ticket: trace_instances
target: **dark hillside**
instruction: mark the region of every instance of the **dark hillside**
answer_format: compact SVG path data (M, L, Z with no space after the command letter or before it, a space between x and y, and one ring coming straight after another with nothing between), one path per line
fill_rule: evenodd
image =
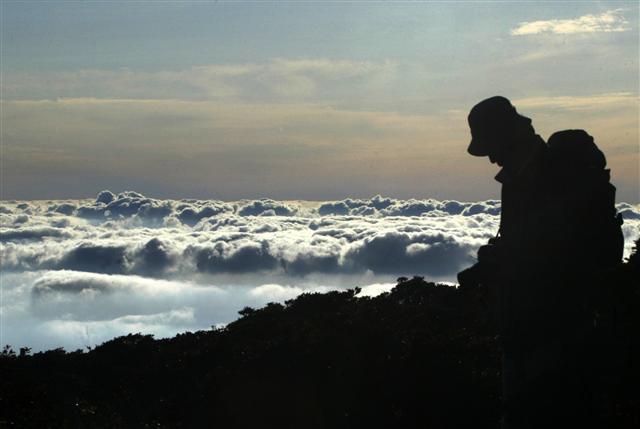
M160 341L144 335L128 335L105 343L87 353L56 350L32 355L5 349L1 362L0 427L68 427L73 428L160 427L394 428L411 427L431 428L496 427L500 413L500 355L497 338L487 315L482 291L465 291L415 278L401 279L392 292L373 298L356 297L358 290L302 295L283 304L270 304L261 309L243 308L240 319L223 329L188 333ZM594 312L598 317L590 343L585 345L602 390L598 406L609 427L634 427L640 415L638 326L640 321L640 279L636 257L611 274L605 286L602 281L592 288Z

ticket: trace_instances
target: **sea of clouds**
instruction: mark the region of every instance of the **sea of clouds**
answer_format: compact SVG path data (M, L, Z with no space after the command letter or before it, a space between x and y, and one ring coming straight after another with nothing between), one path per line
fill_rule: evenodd
M114 193L103 190L95 200L3 201L0 208L1 345L28 346L38 350L61 346L70 349L92 346L119 335L135 332L150 333L160 337L227 323L235 319L239 309L292 298L303 292L321 292L335 289L361 287L363 294L373 295L390 289L398 276L421 275L435 281L454 281L456 272L473 263L476 250L498 231L500 201L466 202L426 200L400 200L380 197L326 202L255 200L228 202L209 200L164 200L149 198L135 192ZM640 206L622 203L617 206L624 219L626 256L640 231Z

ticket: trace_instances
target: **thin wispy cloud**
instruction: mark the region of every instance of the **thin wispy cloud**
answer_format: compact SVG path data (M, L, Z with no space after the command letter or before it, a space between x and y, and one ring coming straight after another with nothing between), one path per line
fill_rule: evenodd
M569 110L593 110L598 109L602 110L620 108L637 108L639 103L637 95L632 93L625 92L623 93L614 93L580 96L543 96L523 98L514 101L518 107L535 109L546 108L557 108Z
M379 82L388 82L394 77L398 64L389 60L381 61L331 60L326 58L302 59L276 58L260 63L212 64L175 70L163 70L147 71L124 68L113 70L101 70L97 69L40 73L22 73L9 75L4 80L2 88L8 99L32 98L33 93L47 94L48 98L62 97L135 98L148 98L152 99L171 98L191 100L216 99L231 99L285 101L292 98L297 99L330 93L335 94L337 86L345 90L368 90Z
M584 15L573 19L559 19L541 20L521 23L515 28L511 30L511 34L517 36L544 34L566 34L589 33L612 32L621 32L629 30L629 21L623 16L624 9L614 9L597 15L591 14Z

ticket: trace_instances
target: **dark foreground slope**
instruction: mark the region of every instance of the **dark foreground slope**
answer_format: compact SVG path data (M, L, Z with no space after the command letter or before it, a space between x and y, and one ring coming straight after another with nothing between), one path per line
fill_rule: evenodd
M499 342L488 318L481 290L468 292L418 279L401 279L393 291L374 298L356 298L357 290L303 295L282 305L272 303L259 310L245 308L240 319L223 329L184 334L171 339L155 340L151 336L131 335L114 339L86 353L57 350L19 357L6 349L1 360L0 427L70 427L74 428L151 427L399 428L404 427L438 428L497 427L500 411ZM640 414L637 331L640 314L640 289L637 267L629 263L610 275L610 281L596 288L594 294L599 321L587 349L602 386L600 411L610 427L634 427Z

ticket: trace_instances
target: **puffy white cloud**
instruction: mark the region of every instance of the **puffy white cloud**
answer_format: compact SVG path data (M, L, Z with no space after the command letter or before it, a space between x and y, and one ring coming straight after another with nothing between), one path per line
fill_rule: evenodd
M213 217L220 213L228 211L232 211L232 207L229 206L222 203L212 204L204 206L198 206L192 207L187 204L178 205L177 209L180 210L176 216L179 221L186 225L193 226L198 223L201 219Z
M638 207L627 203L621 203L617 205L618 212L622 215L623 219L628 220L640 220L640 212L638 209Z
M409 274L422 273L439 276L453 276L462 268L473 264L470 245L458 242L455 238L445 237L441 234L417 233L405 233L389 231L384 233L368 237L354 245L350 248L345 256L346 264L355 266L354 268L369 269L376 273L387 273L392 274L405 273Z
M242 216L290 216L296 213L298 208L294 206L290 206L285 204L268 199L262 199L260 200L253 201L245 205L238 210L238 214Z
M356 296L376 296L382 293L389 292L397 284L393 283L376 283L362 287L360 293Z
M281 301L292 298L304 292L303 289L298 287L284 286L276 284L266 284L257 287L249 291L249 295L255 297L261 298L266 296L277 301Z
M521 23L511 31L512 35L520 36L527 35L533 35L545 33L562 34L613 32L621 32L629 30L628 22L623 14L624 9L616 9L607 11L597 15L591 14L584 15L573 19L561 19L541 20Z
M70 237L70 234L61 228L49 227L35 227L33 228L19 228L11 230L6 230L0 231L0 241L32 240L41 240L46 237ZM16 224L23 223L23 221L15 222ZM27 218L24 214L25 223ZM20 216L16 217L20 219Z
M340 215L367 216L375 215L384 216L426 216L432 214L437 216L462 214L469 215L484 213L494 215L499 214L499 201L490 200L482 202L473 203L446 200L440 201L430 199L426 200L396 200L378 195L368 200L358 199L346 199L341 201L327 202L319 206L317 210L320 215Z

